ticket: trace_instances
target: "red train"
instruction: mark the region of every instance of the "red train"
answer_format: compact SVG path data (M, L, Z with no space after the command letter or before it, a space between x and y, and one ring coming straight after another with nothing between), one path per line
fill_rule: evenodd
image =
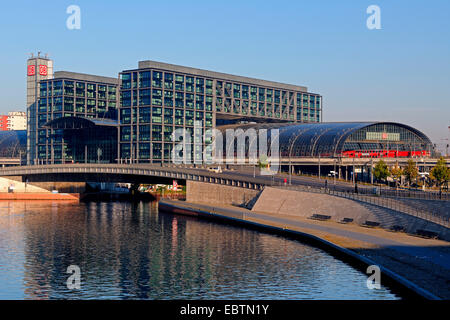
M381 158L412 157L430 157L430 152L424 150L418 151L401 151L391 150L369 151L358 151L353 150L349 151L345 151L341 153L343 157L354 158Z

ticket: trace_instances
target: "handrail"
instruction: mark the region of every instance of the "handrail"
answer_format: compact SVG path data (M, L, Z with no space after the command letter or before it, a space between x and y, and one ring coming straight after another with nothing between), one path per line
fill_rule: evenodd
M393 210L405 214L423 219L440 225L446 227L450 227L450 216L444 216L435 212L431 212L410 206L400 201L395 201L395 199L386 197L379 197L375 195L360 194L352 192L344 192L331 189L320 188L316 188L308 186L284 186L274 186L279 188L316 193L327 194L344 198L362 202Z

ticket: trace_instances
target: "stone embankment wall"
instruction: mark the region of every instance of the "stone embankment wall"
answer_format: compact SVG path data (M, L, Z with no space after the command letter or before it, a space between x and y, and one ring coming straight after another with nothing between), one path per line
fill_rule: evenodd
M4 192L8 192L8 187L14 184L14 192L39 193L43 193L50 192L53 190L58 190L59 193L81 193L85 192L86 187L86 183L82 182L31 182L27 184L25 189L25 184L22 180L22 176L9 176L7 177L0 177L0 193Z
M258 190L254 190L238 187L209 183L193 181L188 180L186 187L186 201L196 203L207 203L213 205L231 205L246 206L261 192Z
M261 194L252 209L252 211L266 213L295 216L307 218L314 214L318 214L331 216L331 220L339 222L344 218L352 218L356 224L362 224L367 220L380 223L380 227L388 229L396 225L405 227L407 233L415 233L417 229L422 229L437 232L444 239L450 239L450 234L449 229L434 223L406 214L400 212L361 202L325 194L313 193L281 189L266 187Z

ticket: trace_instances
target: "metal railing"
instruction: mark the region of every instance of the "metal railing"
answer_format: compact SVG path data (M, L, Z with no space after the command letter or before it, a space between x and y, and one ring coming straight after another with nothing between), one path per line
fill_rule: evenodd
M438 212L422 209L416 206L410 205L390 197L384 197L375 195L355 193L356 192L345 192L327 188L317 188L309 186L289 185L279 185L274 187L291 190L327 194L365 203L392 210L438 224L445 227L450 227L450 215L444 215Z

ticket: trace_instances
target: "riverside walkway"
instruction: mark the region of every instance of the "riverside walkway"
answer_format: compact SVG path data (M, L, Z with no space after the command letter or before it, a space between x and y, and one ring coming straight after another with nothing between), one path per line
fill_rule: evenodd
M389 279L395 283L405 287L423 297L430 299L450 299L450 242L439 240L421 238L403 233L393 232L378 228L367 228L352 224L343 224L331 221L317 221L298 216L263 213L229 205L220 207L201 203L190 203L165 199L160 202L160 209L176 213L197 215L208 218L218 219L250 225L288 235L297 234L304 240L311 240L325 249L330 249L336 253L359 264L359 268L364 271L367 266L373 264L379 265L384 276L380 282Z

